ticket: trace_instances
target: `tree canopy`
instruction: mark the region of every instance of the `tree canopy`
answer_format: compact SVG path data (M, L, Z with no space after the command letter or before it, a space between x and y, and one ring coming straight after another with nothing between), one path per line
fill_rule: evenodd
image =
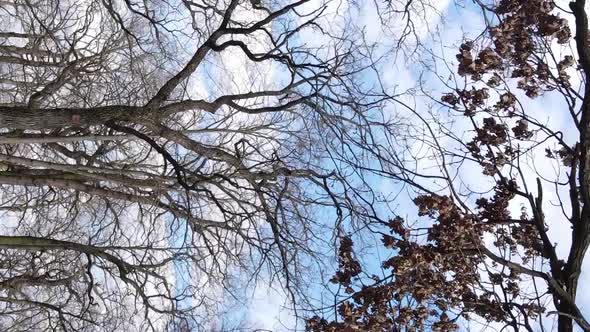
M448 331L469 328L474 321L487 328L535 331L590 331L590 317L581 305L585 257L590 241L590 91L585 78L590 72L590 44L586 1L515 0L451 2L457 16L482 23L449 41L443 29L463 26L436 0L341 1L231 0L218 1L164 0L0 0L0 328L11 331L193 331L257 329L254 323L238 318L255 289L267 284L285 294L294 329L314 331Z
M362 44L352 38L359 30L336 29L347 24L347 15L332 15L334 28L327 25L328 4L284 1L37 1L1 1L0 64L0 137L2 233L0 240L0 326L15 330L162 330L167 326L183 326L193 329L215 329L226 304L240 298L263 278L281 286L293 302L302 297L303 284L329 239L344 218L363 224L375 217L368 207L358 203L369 189L352 183L346 175L354 158L364 158L353 145L364 144L364 136L383 121L376 117L379 99L367 97L368 90L354 84L357 75L371 64L358 53ZM335 214L328 220L318 219L320 209ZM305 38L311 34L323 41L310 44ZM348 143L350 150L334 153Z

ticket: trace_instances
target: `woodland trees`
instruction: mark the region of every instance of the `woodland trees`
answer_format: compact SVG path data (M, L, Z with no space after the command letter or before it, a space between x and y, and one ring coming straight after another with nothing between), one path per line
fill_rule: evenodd
M579 306L589 295L581 292L584 261L590 241L590 89L587 84L590 67L590 53L587 3L583 0L560 3L544 0L503 0L495 2L475 1L486 22L485 31L476 38L464 41L455 49L456 61L435 58L437 71L424 77L441 81L442 92L421 98L432 98L428 108L406 108L418 124L404 139L414 144L427 147L428 152L399 154L406 162L389 165L408 177L398 177L398 183L405 185L416 207L417 214L393 216L389 222L374 230L390 255L381 261L381 270L364 266L355 253L353 235L342 237L339 252L339 267L331 282L338 286L333 305L326 308L328 314L309 318L307 328L312 331L365 330L369 331L428 330L445 331L461 329L472 320L483 321L484 326L500 330L557 331L590 330L589 313ZM449 78L439 70L446 65L452 70Z
M250 1L10 0L0 2L0 205L2 212L0 243L0 328L12 331L72 331L207 330L217 328L224 307L263 278L281 286L294 301L304 298L305 282L322 260L322 251L340 231L343 220L359 227L378 218L366 201L376 198L360 178L353 179L351 165L364 163L371 133L376 128L390 126L379 114L382 98L371 97L369 89L355 83L360 73L371 66L371 60L361 53L362 39L347 21L347 15L328 3L301 1ZM419 12L412 3L399 3L402 12ZM413 33L409 25L404 38Z
M309 282L320 273L340 235L383 221L373 206L384 199L368 185L369 164L381 147L380 139L393 133L396 123L382 111L388 97L364 79L375 74L378 63L360 25L353 23L354 12L364 5L372 5L384 27L393 19L399 19L396 52L415 52L418 23L426 21L434 7L432 1L361 2L263 0L259 1L8 0L0 2L0 273L0 329L14 331L117 331L212 330L241 325L223 319L227 310L244 299L258 283L271 283L285 292L292 307L310 307Z
M262 280L280 286L295 309L308 309L318 304L309 285L321 274L335 246L339 269L331 280L336 300L306 322L311 331L457 329L469 319L479 319L515 330L551 330L553 321L560 331L589 330L588 316L580 308L580 278L590 238L588 192L590 97L585 81L590 68L586 3L580 0L562 6L547 0L470 1L486 23L485 32L456 46L456 64L419 39L436 13L436 1L254 1L0 0L0 315L0 328L15 331L212 330L221 326L224 312ZM389 67L405 57L415 60L428 83L403 92L384 82ZM389 33L386 47L370 41L362 25L354 20L359 7L373 5L379 25ZM377 271L357 254L375 234L389 254ZM382 209L404 198L411 197L416 211ZM399 195L386 195L374 184L388 181ZM550 104L557 107L542 110L534 101Z

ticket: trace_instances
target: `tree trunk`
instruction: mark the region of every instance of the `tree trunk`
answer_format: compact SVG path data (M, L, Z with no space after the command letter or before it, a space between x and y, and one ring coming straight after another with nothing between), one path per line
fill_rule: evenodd
M114 105L116 106L109 106L90 108L68 108L38 109L22 106L12 107L0 106L0 127L5 128L28 130L36 130L62 128L68 126L75 126L84 127L102 124L110 120L124 120L133 118L138 116L143 112L141 107Z

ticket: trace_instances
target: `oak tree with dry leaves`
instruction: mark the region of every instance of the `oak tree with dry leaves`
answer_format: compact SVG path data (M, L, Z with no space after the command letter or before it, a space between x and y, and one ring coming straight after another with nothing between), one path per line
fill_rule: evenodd
M382 163L397 171L397 184L405 186L415 205L415 214L405 211L372 231L378 234L389 256L380 262L381 270L368 266L355 253L354 233L341 238L338 259L339 268L331 281L336 290L333 305L326 305L323 313L307 320L308 331L452 331L468 327L473 322L498 330L557 331L590 330L590 316L581 310L580 303L588 294L579 293L585 258L590 242L590 86L586 83L590 72L590 35L586 0L576 0L563 7L550 0L517 0L481 1L475 3L486 24L485 30L476 38L463 41L456 49L456 62L438 58L438 63L453 68L450 79L436 71L445 66L431 67L431 79L439 79L444 88L442 94L432 95L427 111L404 103L420 129L404 138L412 144L426 146L428 151L421 159L409 154L400 156L401 163L383 159ZM429 163L428 167L410 167L421 163ZM473 187L474 182L487 185Z

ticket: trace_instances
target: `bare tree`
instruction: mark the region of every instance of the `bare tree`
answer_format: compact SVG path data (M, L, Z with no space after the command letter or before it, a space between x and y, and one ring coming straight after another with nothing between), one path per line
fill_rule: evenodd
M108 0L68 1L17 0L0 2L0 208L4 216L0 238L0 327L14 331L49 330L124 330L207 329L230 293L237 298L262 275L281 284L294 302L305 298L307 276L315 272L325 250L344 229L356 229L381 220L372 205L378 198L361 173L379 148L372 135L396 124L383 118L382 107L387 98L358 82L375 63L361 34L337 3L300 1L154 1ZM383 21L403 16L407 24L397 46L401 47L415 31L414 24L431 5L426 1L390 2L376 5Z

